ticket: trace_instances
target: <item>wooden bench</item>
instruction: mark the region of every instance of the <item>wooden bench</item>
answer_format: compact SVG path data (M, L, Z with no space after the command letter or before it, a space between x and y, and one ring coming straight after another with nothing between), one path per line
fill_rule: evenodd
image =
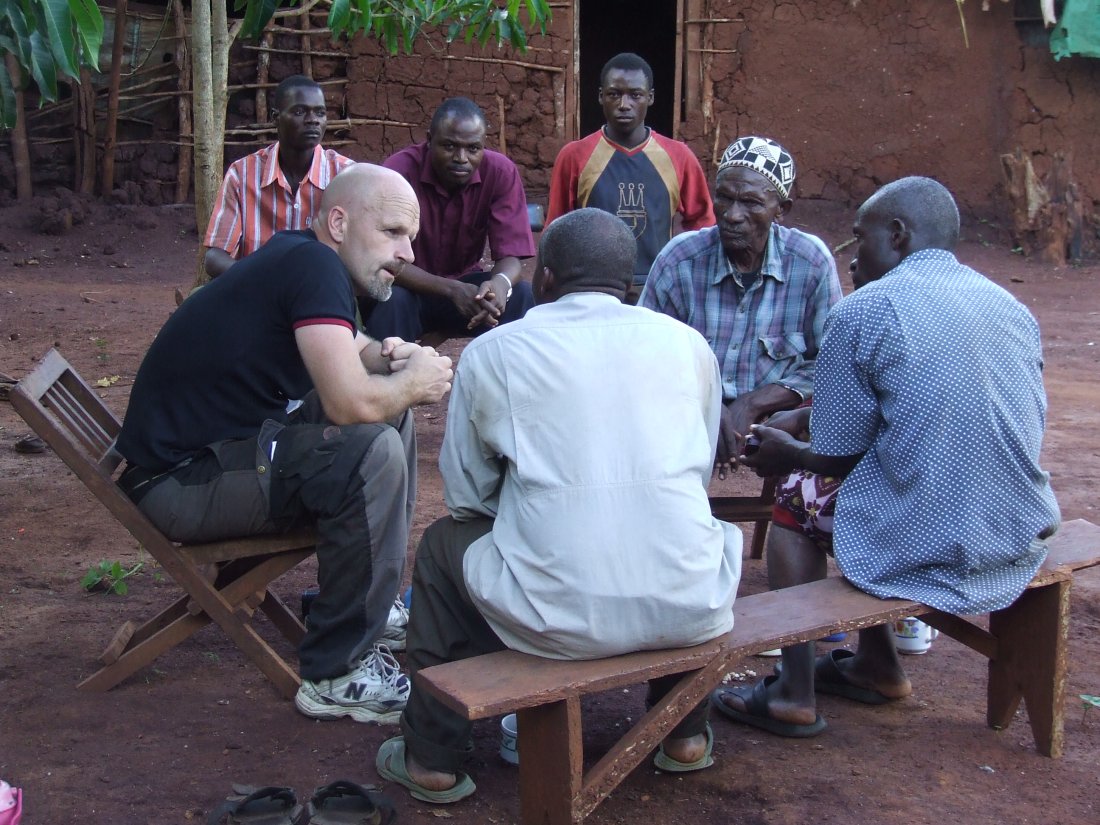
M771 519L774 502L777 479L772 476L763 480L760 496L739 496L713 497L709 498L712 514L716 519L732 523L752 523L754 528L750 545L750 559L763 559L767 532Z
M728 635L691 648L641 652L601 660L562 661L505 651L428 668L416 674L416 684L471 721L517 712L521 822L525 825L578 825L743 658L763 650L814 640L836 631L853 631L915 615L988 658L987 724L998 731L1009 725L1022 697L1026 704L1037 749L1046 756L1060 757L1063 741L1063 710L1069 612L1068 597L1073 571L1100 564L1100 527L1079 519L1065 523L1050 543L1050 555L1028 588L1012 606L989 614L988 630L960 616L942 613L922 604L900 599L881 600L856 589L840 576L736 599L734 628ZM636 684L654 677L678 673L685 675L662 702L647 712L587 773L583 769L580 699L584 695Z

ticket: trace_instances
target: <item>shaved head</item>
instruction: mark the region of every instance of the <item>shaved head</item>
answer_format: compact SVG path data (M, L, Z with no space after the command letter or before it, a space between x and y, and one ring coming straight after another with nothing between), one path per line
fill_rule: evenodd
M337 252L347 269L357 292L379 301L388 301L395 273L413 259L411 242L418 232L420 211L416 195L410 184L397 172L374 164L358 163L347 167L334 177L323 193L321 206L313 226L319 240Z
M276 88L273 97L274 107L276 111L288 104L292 91L296 89L307 89L321 91L323 97L323 89L317 82L306 76L298 74L290 76L281 81Z
M938 248L950 251L954 249L959 239L960 219L957 206L949 190L937 181L926 177L911 176L900 179L882 187L863 204L859 211L860 215L873 215L886 222L900 220L913 234L912 251L925 248Z
M539 247L540 264L550 270L561 292L604 290L625 291L632 283L636 249L636 244L632 232L620 218L605 211L593 208L584 208L563 215L551 223L541 236Z
M852 266L853 285L859 288L881 277L894 268L910 254L927 249L953 251L959 239L960 221L958 209L950 192L941 184L927 177L906 177L882 187L860 207L852 231L859 245Z
M331 181L323 193L319 215L326 214L333 206L340 206L347 209L372 208L394 197L411 199L419 211L415 193L410 184L398 173L393 170L378 165L366 163L356 163L341 170Z

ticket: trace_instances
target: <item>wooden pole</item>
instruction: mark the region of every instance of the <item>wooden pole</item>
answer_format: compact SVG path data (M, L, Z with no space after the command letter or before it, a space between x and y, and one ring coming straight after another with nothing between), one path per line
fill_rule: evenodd
M677 0L675 36L675 63L673 93L673 104L672 137L678 140L683 117L683 64L684 42L684 0Z
M347 58L348 54L345 52L332 50L328 51L318 50L308 50L289 48L268 47L263 45L258 45L242 44L242 49L250 51L256 51L260 52L265 51L276 54L283 54L292 55L296 54L303 55L305 58L315 56L320 57L343 58Z
M73 165L73 190L79 193L81 184L83 155L81 132L82 111L80 81L74 81L72 85L72 101L71 122L74 164Z
M121 77L121 70L126 29L126 15L128 0L116 0L115 15L114 37L109 85L107 117L105 135L101 194L109 194L114 188L115 147L117 136L117 122Z
M30 168L30 158L25 115L24 111L23 76L22 70L13 53L7 52L5 56L6 67L14 91L16 120L11 137L13 159L16 172L17 200L30 200L33 196L33 192Z
M191 63L190 50L188 46L186 20L182 0L173 0L173 10L177 40L175 55L175 62L179 73L178 88L181 93L177 101L180 140L181 144L178 155L177 177L174 202L179 203L187 202L190 189L193 146L187 145L192 140L192 128L190 87L191 81Z
M703 84L701 58L699 50L702 39L702 30L700 24L685 25L681 46L684 63L683 76L684 110L692 114L699 112L702 106L702 97L701 93ZM687 5L685 13L690 21L704 18L703 0L686 0Z
M82 67L80 71L80 83L74 91L77 99L74 108L76 114L77 168L79 172L77 191L83 194L91 194L95 191L96 169L96 125L95 121L96 95L91 73L87 67Z
M312 79L313 75L313 67L311 51L311 37L309 33L310 25L310 16L308 10L304 10L299 16L299 24L302 31L301 37L302 57L302 74Z
M266 122L269 118L269 109L267 91L267 85L269 81L270 55L274 36L269 24L262 37L262 49L257 56L257 87L255 91L255 122Z
M580 39L580 0L573 0L571 11L569 52L572 58L571 70L565 84L565 102L566 124L564 140L578 139L580 124L579 86L581 70L580 53L581 46Z
M545 65L512 59L498 58L488 58L469 56L441 55L442 60L457 60L465 62L477 62L513 66L552 73L564 73L566 68L550 65ZM314 52L315 55L330 56L347 56L341 52Z
M138 94L130 94L120 95L120 100L152 99L178 96L182 94L191 96L192 90L181 90L177 88L170 90L145 92ZM244 90L254 90L258 87L256 83L233 84L227 87L228 93ZM324 87L332 85L342 85L347 83L347 78L338 78L330 80L317 82L320 86ZM267 90L275 88L279 84L270 82L264 85ZM160 79L155 82L164 82L164 79Z
M711 71L714 59L711 55L714 53L714 24L703 24L702 28L703 42L698 48L703 55L701 62L702 98L702 109L705 129L710 129L716 120L716 114L714 104L714 84Z

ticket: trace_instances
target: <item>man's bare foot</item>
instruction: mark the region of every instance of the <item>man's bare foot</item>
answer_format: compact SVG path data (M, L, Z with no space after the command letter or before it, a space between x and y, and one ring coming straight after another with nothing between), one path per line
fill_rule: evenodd
M912 684L902 669L888 662L880 662L869 656L860 656L858 652L855 656L843 658L835 657L834 661L837 668L848 682L858 687L875 691L892 700L905 698L912 693Z
M431 770L420 765L406 749L405 758L405 767L410 779L425 789L433 791L442 791L449 790L457 784L457 774Z
M706 737L704 733L684 738L666 738L662 744L665 754L673 760L687 764L695 763L703 758L706 754Z
M806 704L785 698L779 680L767 686L767 712L769 717L776 720L796 725L811 725L815 723L817 716L815 704ZM721 702L732 709L742 713L749 713L745 698L732 690L725 690L718 693Z

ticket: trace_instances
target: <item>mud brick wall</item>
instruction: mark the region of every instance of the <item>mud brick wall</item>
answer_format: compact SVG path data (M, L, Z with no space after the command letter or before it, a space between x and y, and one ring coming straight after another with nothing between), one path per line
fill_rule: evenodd
M424 140L432 113L447 97L464 96L476 101L486 114L488 148L505 151L520 166L529 193L545 193L549 187L549 176L556 154L564 142L566 67L571 66L571 25L568 16L555 9L556 16L545 35L531 36L526 54L490 45L483 49L458 42L442 47L437 39L418 42L413 55L390 56L375 42L361 38L350 44L352 57L348 60L346 106L349 117L383 119L408 125L371 125L356 127L353 132L361 150L357 156L367 160L380 160L411 143Z
M1095 214L1100 183L1100 60L1079 58L1055 62L1045 42L1029 47L1013 19L1014 5L994 1L986 13L976 1L963 6L970 48L965 47L958 9L952 0L864 0L813 0L802 3L749 0L745 2L710 2L711 17L743 17L745 22L714 27L714 45L737 50L735 54L714 54L702 82L713 89L713 117L689 117L680 134L701 154L712 156L715 128L720 127L720 146L736 134L763 132L778 139L792 151L800 168L800 196L859 202L881 184L908 173L934 175L952 189L966 211L992 218L1005 212L1000 155L1021 147L1031 155L1037 172L1045 176L1057 151L1072 154L1076 178Z
M738 135L756 133L775 137L792 151L800 170L799 197L837 200L856 205L882 184L905 174L930 174L950 187L969 216L1007 223L1009 214L999 156L1020 147L1029 154L1040 178L1048 175L1055 152L1070 155L1088 226L1085 251L1098 254L1100 215L1100 60L1077 58L1055 62L1042 38L1032 46L1013 19L1015 6L993 0L988 12L976 1L963 5L970 48L965 47L958 9L952 0L806 0L798 3L773 0L704 0L695 11L703 19L736 18L736 22L701 25L696 73L685 75L685 107L679 136L690 144L710 175L723 147ZM572 78L572 9L558 7L548 36L533 37L527 55L455 44L442 50L419 44L413 57L389 57L375 44L361 39L351 45L346 106L351 117L385 118L417 125L360 127L354 132L363 159L377 159L423 136L433 108L448 95L466 95L478 102L488 114L491 147L500 148L499 102L504 100L504 136L509 155L519 164L533 197L545 192L555 153L571 134L566 117L564 85ZM459 56L509 58L558 68L560 72L450 59Z
M934 175L953 190L967 216L1008 225L1012 215L999 156L1020 149L1029 157L1040 180L1047 180L1059 152L1068 158L1084 221L1084 254L1100 256L1100 60L1076 57L1055 63L1041 31L1014 22L1015 4L991 0L988 12L975 0L963 6L970 48L965 47L957 3L947 0L684 0L688 20L721 21L685 25L683 103L678 131L711 176L723 147L738 135L756 133L774 137L792 150L799 168L799 196L858 204L881 184L906 174ZM532 201L545 199L552 163L564 141L575 138L573 87L575 44L573 5L556 1L549 33L532 37L526 54L490 45L445 44L437 32L418 42L412 55L390 56L373 40L362 38L343 44L314 43L315 48L347 51L348 56L313 60L315 79L340 81L324 86L335 115L376 122L331 129L325 143L356 159L378 161L411 142L424 139L431 113L446 96L465 95L479 103L487 115L490 148L504 148L520 167ZM176 156L174 102L156 113L152 129L127 125L121 138L153 141L119 147L118 181L141 188L141 200L154 202L171 199ZM33 148L35 182L48 185L72 181L70 146L56 143ZM302 70L295 37L279 36L274 44L292 53L271 55L271 80ZM226 124L237 128L257 122L253 88L232 94ZM256 52L234 46L232 85L255 83ZM267 134L227 138L226 163L274 138ZM0 159L0 199L15 194L9 153ZM662 95L673 86L666 77L658 79Z

